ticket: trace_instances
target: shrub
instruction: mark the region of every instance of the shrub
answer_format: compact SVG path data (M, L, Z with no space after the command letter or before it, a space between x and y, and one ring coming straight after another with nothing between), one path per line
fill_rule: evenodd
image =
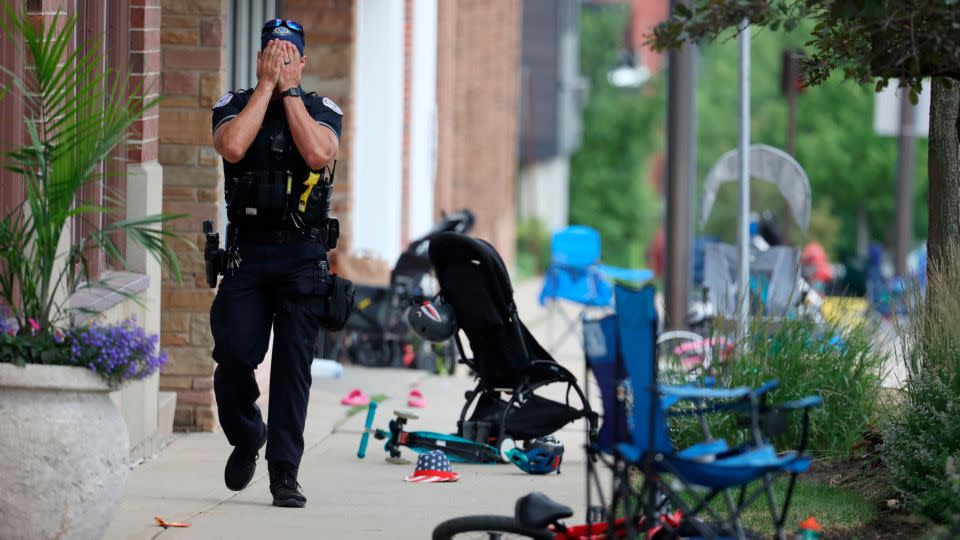
M550 263L550 250L551 234L547 227L542 220L536 217L529 217L520 222L517 227L517 253L518 267L521 274L526 275L539 275L545 272Z
M891 416L884 429L883 459L892 482L910 509L938 522L949 523L960 510L960 499L947 472L949 461L960 457L960 342L960 322L957 318L960 306L960 247L954 246L948 252L944 264L932 266L928 281L925 302L912 302L907 323L899 327L908 373L904 388L905 396ZM920 291L915 290L914 297L921 298Z
M820 457L841 457L849 454L851 447L860 437L874 418L885 356L875 342L873 328L870 323L859 323L848 327L824 326L807 319L797 319L774 322L757 318L750 323L750 348L739 346L717 372L717 382L722 386L732 387L743 386L756 387L772 379L779 380L780 386L769 394L767 401L771 404L800 398L812 394L822 396L823 406L811 410L809 450ZM749 434L738 425L737 417L721 414L708 419L714 436L726 438L730 442L743 441ZM774 437L773 441L777 448L792 448L798 443L802 427L801 417L798 413L789 419L786 431ZM700 440L701 432L695 421L684 420L675 422L678 440L690 443ZM842 336L842 341L838 342L835 336Z

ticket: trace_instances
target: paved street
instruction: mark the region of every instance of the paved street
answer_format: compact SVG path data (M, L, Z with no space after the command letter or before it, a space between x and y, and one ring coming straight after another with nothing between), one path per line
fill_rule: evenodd
M456 377L438 377L411 370L366 369L347 366L342 379L315 379L307 422L306 447L299 478L309 502L304 510L272 508L265 462L260 460L255 479L242 493L227 491L222 480L223 464L231 449L221 433L180 435L156 457L132 470L124 497L106 537L111 540L253 538L428 538L435 524L450 517L473 513L511 514L516 498L537 489L572 506L582 515L584 496L583 424L572 425L557 436L567 445L562 475L531 476L510 465L454 465L462 480L451 484L412 484L401 480L413 472L413 464L401 466L385 463L381 446L373 442L364 461L355 457L364 415L345 416L347 408L339 404L340 397L354 387L361 387L368 395L385 394L391 397L379 407L376 425L384 428L394 408L405 408L407 391L417 384L429 403L410 428L452 432L465 392L473 383L462 370ZM539 282L533 281L517 286L517 300L523 320L543 321L543 313L536 304ZM568 339L558 357L578 375L583 369L575 339ZM154 524L154 515L169 521L189 521L192 528L163 530ZM547 341L545 321L533 329Z

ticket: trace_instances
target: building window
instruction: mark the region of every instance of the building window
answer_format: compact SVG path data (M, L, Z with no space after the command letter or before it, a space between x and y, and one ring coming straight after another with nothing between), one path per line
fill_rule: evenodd
M23 113L23 100L19 92L10 92L0 100L0 118L8 120L0 123L0 152L6 152L22 144L23 138L23 124L21 120ZM5 217L17 207L24 199L24 187L22 177L12 172L0 167L0 218ZM19 76L23 75L23 66L22 55L18 53L18 46L7 32L0 32L0 64ZM0 73L0 85L7 88L10 81L9 76L4 73ZM14 3L15 9L23 9L19 4Z
M106 82L112 85L114 76L127 72L129 61L129 8L126 3L110 2L103 0L79 0L76 42L80 47L91 47L100 46L105 55L101 58L101 70L109 69L114 75ZM126 196L126 165L127 153L125 145L119 145L96 171L97 178L81 188L79 203L118 209L116 213L104 215L86 214L73 223L73 237L76 242L117 220L125 218L124 211ZM114 261L108 261L102 250L91 249L87 254L91 280L98 280ZM125 250L125 239L119 233L111 237L123 256Z
M227 86L229 90L252 88L257 85L256 68L257 52L260 46L259 38L261 28L264 22L278 16L277 0L228 0L227 19L227 28L232 30L227 33Z

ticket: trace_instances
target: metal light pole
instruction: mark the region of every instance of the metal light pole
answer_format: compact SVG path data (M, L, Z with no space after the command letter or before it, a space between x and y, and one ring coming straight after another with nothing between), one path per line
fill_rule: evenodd
M665 255L665 329L682 329L686 328L691 271L692 235L692 200L695 175L695 85L696 46L688 43L677 50L672 50L668 57L668 106L667 129L668 133L667 154ZM671 9L679 2L684 0L672 0Z
M783 90L787 99L788 116L787 121L786 146L785 150L792 157L796 157L795 144L796 144L797 104L799 73L799 60L796 50L786 50L783 55ZM789 223L785 220L781 229L782 236L784 243L790 244L791 238L791 228ZM790 216L790 206L784 199L783 210L783 216Z
M914 146L913 136L914 126L914 107L909 99L909 88L901 87L896 190L896 214L895 271L898 276L907 276L907 258L912 242L913 210L913 188Z
M739 173L739 193L740 197L738 243L739 258L738 262L739 278L738 286L739 314L738 326L740 327L741 343L746 344L749 311L750 239L749 235L750 203L749 151L750 137L750 100L749 77L750 66L749 19L744 19L738 36L739 52L739 145L738 149Z

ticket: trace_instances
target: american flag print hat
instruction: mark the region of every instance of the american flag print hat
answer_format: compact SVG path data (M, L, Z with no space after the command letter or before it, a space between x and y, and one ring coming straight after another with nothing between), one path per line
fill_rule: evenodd
M451 482L459 480L459 475L453 471L446 455L440 450L435 450L419 455L415 469L414 474L403 479L408 482L428 483L443 482Z

